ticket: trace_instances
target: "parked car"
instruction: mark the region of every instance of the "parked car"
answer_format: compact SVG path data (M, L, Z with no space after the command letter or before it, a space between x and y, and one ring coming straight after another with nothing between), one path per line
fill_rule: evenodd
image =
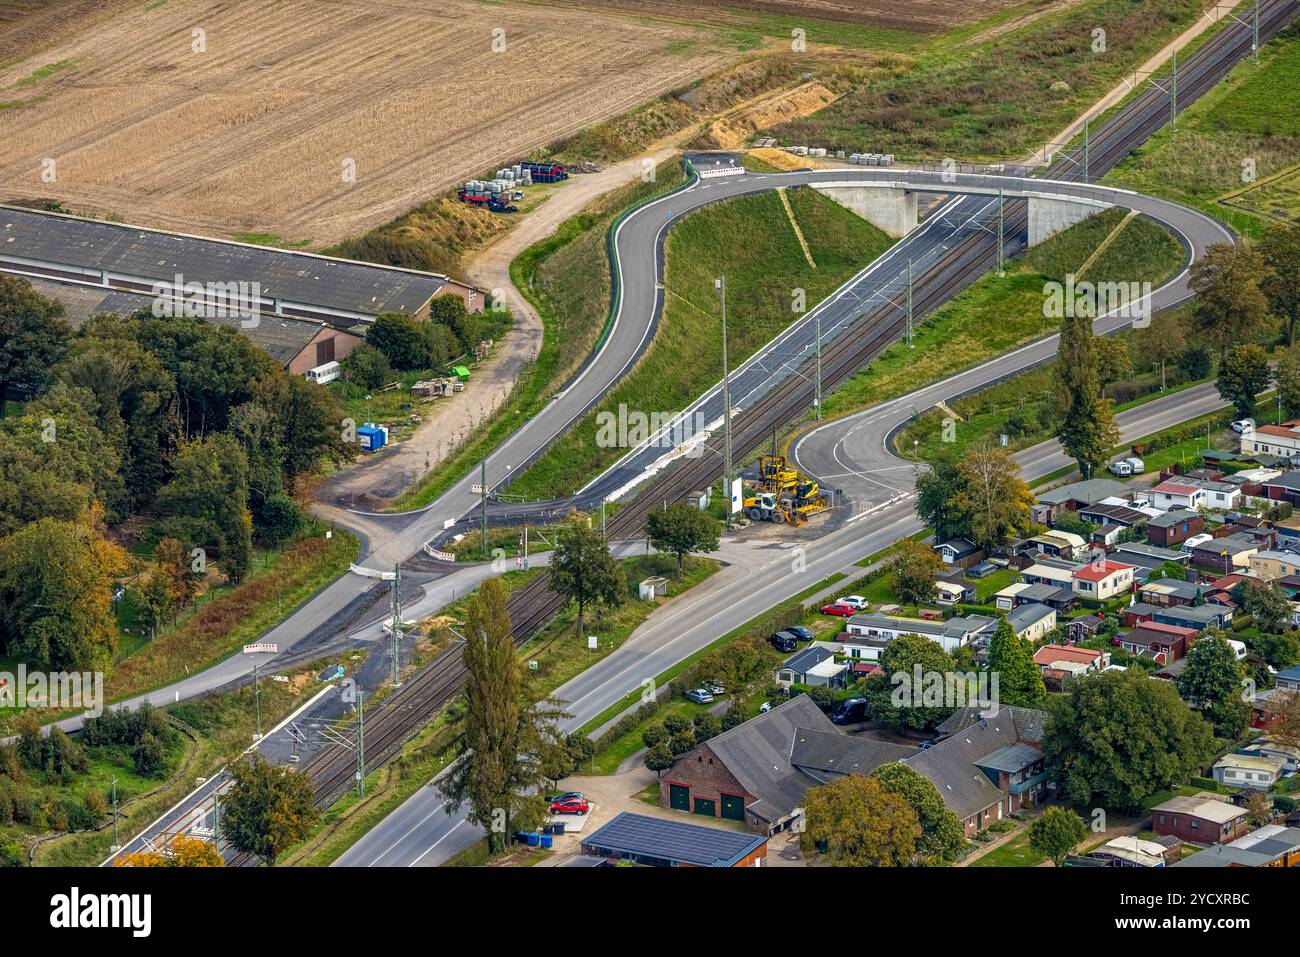
M714 696L707 690L703 688L697 688L688 691L684 694L686 698L698 704L707 704L714 701Z
M814 634L810 629L803 626L795 625L797 626L791 626L785 629L788 633L792 634L801 641L810 641L814 639Z
M797 650L798 644L796 637L791 633L787 631L781 631L770 635L769 641L777 651L784 653L791 653Z
M867 717L867 700L863 698L852 698L840 702L832 712L830 716L833 723L838 724L849 724L864 721Z
M931 740L925 740L918 743L920 744L917 746L922 750L927 750L931 748L935 745L935 741Z
M863 610L868 608L869 603L864 597L853 595L852 596L840 597L836 603L848 605L858 610Z
M552 805L569 800L586 800L585 795L581 792L571 791L546 797L547 802Z
M1242 434L1255 431L1256 426L1254 418L1247 418L1234 421L1230 424L1230 428L1235 432Z
M719 682L710 680L704 683L703 688L713 695L718 696L725 693L725 687Z
M859 609L849 605L838 602L821 607L820 611L824 614L842 617L851 617L858 613Z
M759 710L760 713L765 713L769 712L773 708L770 702L765 701L760 705Z
M590 809L589 803L584 797L578 796L552 802L550 806L550 814L573 814L584 815L588 813Z

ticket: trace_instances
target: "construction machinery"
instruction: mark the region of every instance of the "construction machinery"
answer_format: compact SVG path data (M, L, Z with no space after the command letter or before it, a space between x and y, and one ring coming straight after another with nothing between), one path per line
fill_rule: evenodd
M775 523L801 524L811 516L830 507L829 498L815 480L804 476L781 455L760 455L758 463L757 493L744 499L743 504L747 515L753 521L769 521Z

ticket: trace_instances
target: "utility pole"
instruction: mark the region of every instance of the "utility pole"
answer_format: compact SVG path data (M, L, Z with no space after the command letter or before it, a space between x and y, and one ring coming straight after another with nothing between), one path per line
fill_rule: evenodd
M357 758L357 768L356 773L358 796L364 796L364 775L365 771L364 750L364 692L358 688L357 693L357 738L356 742Z
M1253 35L1252 42L1253 62L1258 65L1260 44L1259 39L1259 0L1255 0L1253 11Z
M1172 54L1172 65L1170 95L1171 109L1171 128L1176 127L1177 104L1177 50L1175 49Z
M528 571L529 563L528 555L529 553L529 526L525 524L523 543L523 569Z
M486 557L488 551L487 522L487 490L486 467L486 458L481 463L480 493L481 497L480 507L481 527L481 544L483 553Z
M1090 182L1089 171L1089 121L1085 117L1083 131L1083 170L1085 182Z
M907 268L907 331L906 335L908 348L913 348L913 293L912 260L909 258Z
M997 256L998 272L1000 276L1004 271L1004 197L1003 190L999 187L998 198L997 243Z
M253 672L256 721L256 730L255 741L261 740L262 736L260 714L260 690L258 678L258 664L255 660Z
M606 538L606 498L602 495L601 508L601 530L602 538Z
M111 798L113 822L114 834L113 844L111 850L116 853L120 848L120 844L118 824L117 776L114 776L111 781Z
M815 405L816 417L819 421L822 416L822 342L820 313L816 311L815 316L816 344L815 361Z
M395 575L393 583L392 602L392 618L390 642L391 672L391 680L394 687L400 687L400 644L402 617L401 612L401 580L400 575L401 567L399 562L395 567Z
M727 331L726 308L726 281L725 276L715 279L715 288L719 289L721 301L722 333L723 391L724 415L724 449L723 494L726 504L727 514L726 521L730 526L732 511L731 476L732 470L732 440Z

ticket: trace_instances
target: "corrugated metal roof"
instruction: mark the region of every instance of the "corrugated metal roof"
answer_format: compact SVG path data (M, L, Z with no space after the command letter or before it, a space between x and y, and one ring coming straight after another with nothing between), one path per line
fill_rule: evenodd
M415 313L444 286L447 277L271 248L162 232L144 228L0 206L0 255L139 277L148 281L172 282L178 273L188 282L211 283L258 282L263 297L373 316L388 311Z

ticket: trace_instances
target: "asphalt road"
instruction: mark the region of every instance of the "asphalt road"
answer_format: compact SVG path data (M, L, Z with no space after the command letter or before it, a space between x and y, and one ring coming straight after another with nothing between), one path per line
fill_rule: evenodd
M555 691L573 717L562 723L566 733L578 729L629 694L640 694L644 683L751 619L759 609L786 601L836 572L861 573L858 561L923 528L913 512L914 464L894 458L885 471L861 469L842 447L837 462L849 503L843 507L851 513L831 533L822 535L816 525L790 531L788 539L743 545L745 533L720 556L732 560L727 568L653 614L618 649ZM482 839L482 830L467 821L463 810L453 811L434 780L408 799L337 860L336 866L437 866ZM1124 442L1133 440L1225 406L1212 384L1203 384L1152 400L1116 416ZM870 419L866 412L851 426L846 418L821 429L816 444L819 450L832 450L849 430L861 442L853 448L883 447L885 433L880 430L889 418ZM1055 439L1016 453L1026 480L1041 478L1069 464Z

